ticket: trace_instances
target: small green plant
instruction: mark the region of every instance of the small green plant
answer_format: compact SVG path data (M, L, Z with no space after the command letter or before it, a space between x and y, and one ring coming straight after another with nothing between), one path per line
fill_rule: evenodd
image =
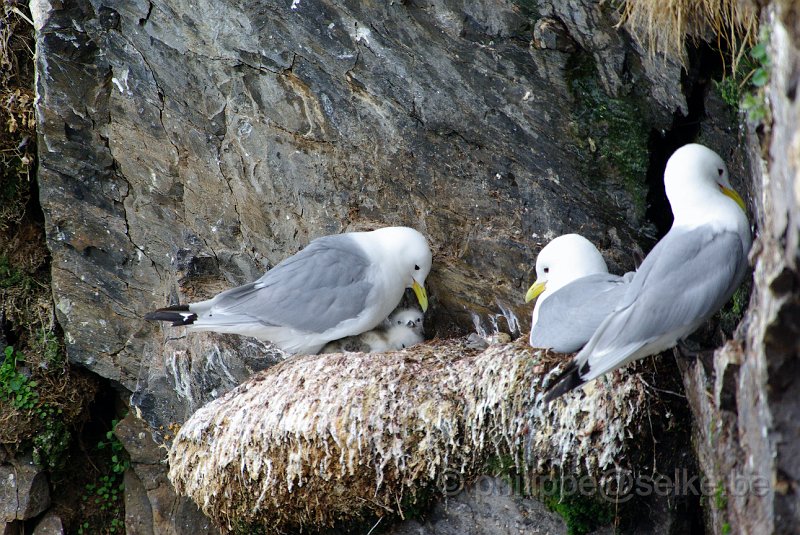
M17 369L17 362L23 359L22 355L15 351L12 346L7 346L4 351L4 359L2 365L0 365L0 399L10 402L13 407L19 410L36 410L39 400L39 396L36 390L37 382L29 378Z
M769 112L765 97L764 88L770 80L771 61L768 53L769 31L763 27L759 35L759 40L736 64L736 71L731 75L727 76L721 81L715 82L715 86L721 97L732 109L744 111L749 122L754 125L762 123L768 118Z
M717 510L722 510L727 509L728 500L727 495L724 488L722 484L718 484L715 490L714 497L714 504Z
M33 460L37 465L46 467L53 471L63 467L65 460L65 454L70 444L71 435L62 418L62 410L45 404L38 416L44 420L42 429L33 439Z
M55 333L51 330L47 329L42 325L40 332L39 339L36 341L44 358L44 362L47 367L52 366L61 366L64 362L64 354Z
M7 346L3 352L3 361L0 367L0 400L9 402L11 406L19 411L25 411L33 418L38 418L37 433L32 437L33 451L33 461L38 465L54 469L63 464L63 455L69 446L70 434L62 418L62 409L41 401L37 388L37 382L18 370L18 363L24 360L23 355L15 350L12 346Z
M100 476L95 483L90 483L85 486L83 501L99 510L100 516L107 524L103 531L110 533L124 533L123 505L122 500L124 489L123 477L130 464L122 444L114 433L118 420L114 419L110 430L106 434L106 440L99 441L96 446L97 450L108 452L109 458L109 471ZM82 535L90 533L90 522L83 522L77 532Z
M730 523L726 522L724 522L721 528L721 532L723 535L727 535L731 533L732 529Z
M749 55L755 63L755 67L749 75L750 91L744 94L741 103L741 109L747 113L748 119L751 123L756 124L764 122L768 116L768 109L765 97L764 88L769 81L770 75L771 62L768 53L767 44L769 40L769 34L765 27L761 33L759 42L750 50Z

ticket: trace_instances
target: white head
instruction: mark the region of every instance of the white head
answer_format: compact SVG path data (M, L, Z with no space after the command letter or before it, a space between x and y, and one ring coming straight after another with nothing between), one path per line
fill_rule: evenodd
M421 336L423 333L423 314L420 310L413 308L409 308L405 309L396 309L387 319L387 323L389 327L404 325L419 333Z
M427 294L424 288L424 284L432 266L432 254L427 241L421 233L409 227L387 227L363 234L369 235L368 240L381 251L380 260L385 263L387 271L393 271L402 278L406 288L413 289L423 311L427 310L428 303Z
M698 219L707 219L716 215L715 207L732 210L736 205L746 213L745 205L739 194L731 187L727 166L718 154L705 146L697 144L687 144L676 150L667 162L664 177L665 190L671 206L676 222L691 223Z
M557 290L576 279L597 273L608 273L607 266L602 256L594 245L585 238L577 234L567 234L555 238L542 249L537 257L536 264L537 279L529 289L525 298L527 303L541 294L536 305L536 310L543 300Z

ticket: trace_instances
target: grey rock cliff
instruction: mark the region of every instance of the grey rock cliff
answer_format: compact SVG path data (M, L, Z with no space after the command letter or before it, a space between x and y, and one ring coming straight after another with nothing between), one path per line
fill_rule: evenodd
M319 235L393 224L416 226L430 238L437 258L430 278L432 333L447 335L472 329L472 315L511 331L527 330L529 310L522 303L537 250L553 236L578 230L605 250L613 269L631 268L633 260L624 244L641 239L643 185L623 178L619 166L605 156L610 140L585 140L571 79L579 77L619 95L637 81L637 99L650 103L654 120L664 120L672 112L647 96L645 74L625 67L626 37L614 28L614 13L591 2L541 3L526 10L513 3L340 3L139 2L85 1L62 5L41 0L33 3L39 45L37 90L40 96L41 196L53 258L54 293L71 359L137 393L134 402L155 428L179 422L200 405L280 357L245 339L208 335L192 336L143 321L143 314L161 305L202 299L254 278ZM531 23L545 15L559 28L556 48L531 47ZM646 150L631 155L646 161Z
M715 505L706 509L711 533L800 533L800 499L797 491L800 480L800 371L797 364L800 324L798 260L800 249L800 195L798 191L800 106L796 93L800 55L798 28L792 26L796 14L789 3L778 3L765 11L767 21L771 22L769 47L772 64L771 79L766 92L773 122L758 134L751 131L746 140L746 151L751 157L752 199L757 235L751 255L753 267L753 288L748 311L737 333L737 337L715 353L713 360L684 365L684 385L695 419L695 442L701 469L713 492Z
M434 269L428 281L431 304L426 332L446 336L480 327L526 333L530 308L521 305L539 248L558 233L580 232L599 245L613 272L623 272L653 243L653 228L646 222L648 149L664 141L656 134L671 126L674 112L694 113L677 64L649 57L618 28L610 3L585 0L517 2L438 0L430 2L300 2L32 0L31 7L37 32L37 112L39 143L39 188L53 260L53 292L70 360L110 380L125 393L158 441L170 440L176 427L200 406L283 357L266 344L234 336L186 333L145 322L143 314L162 305L198 300L254 278L319 235L393 224L411 225L426 234L434 247ZM701 469L726 496L725 507L708 508L711 530L797 532L798 518L797 318L797 78L799 36L790 2L774 7L774 71L769 91L774 120L771 135L739 144L736 130L709 97L705 102L710 121L701 117L701 139L728 158L737 188L749 199L758 227L752 304L737 337L709 362L683 365L683 382L695 419L695 440ZM209 529L190 506L173 496L150 449L128 444L138 456L128 477L131 529L184 533ZM766 478L770 487L759 496L734 494L733 474Z

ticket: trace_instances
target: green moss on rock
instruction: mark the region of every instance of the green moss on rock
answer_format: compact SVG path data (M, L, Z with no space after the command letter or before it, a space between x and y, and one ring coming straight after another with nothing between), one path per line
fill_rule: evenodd
M604 502L592 496L586 496L573 492L569 493L561 492L559 482L554 480L551 491L543 494L543 500L547 507L561 516L566 523L569 535L582 535L609 524L615 519L615 512L610 502Z
M578 52L571 57L567 65L568 86L575 100L571 133L585 163L584 174L591 183L605 190L623 189L633 204L635 217L640 220L645 215L647 190L646 175L649 162L648 142L649 128L642 105L635 96L610 97L600 85L598 73L593 57L583 52Z

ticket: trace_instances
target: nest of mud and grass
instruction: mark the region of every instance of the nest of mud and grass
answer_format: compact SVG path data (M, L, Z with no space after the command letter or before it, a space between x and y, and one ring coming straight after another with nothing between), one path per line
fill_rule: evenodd
M580 473L600 477L606 470L623 468L635 460L648 437L648 419L658 412L657 395L640 376L616 371L553 403L545 404L540 398L541 387L566 357L531 349L525 339L480 350L469 349L463 339L433 341L398 352L382 354L349 353L295 357L259 373L229 393L198 410L182 427L169 450L170 478L179 493L190 496L223 531L242 532L264 525L279 532L315 531L386 516L402 517L421 502L456 491L483 474L490 459L500 459L517 474Z

